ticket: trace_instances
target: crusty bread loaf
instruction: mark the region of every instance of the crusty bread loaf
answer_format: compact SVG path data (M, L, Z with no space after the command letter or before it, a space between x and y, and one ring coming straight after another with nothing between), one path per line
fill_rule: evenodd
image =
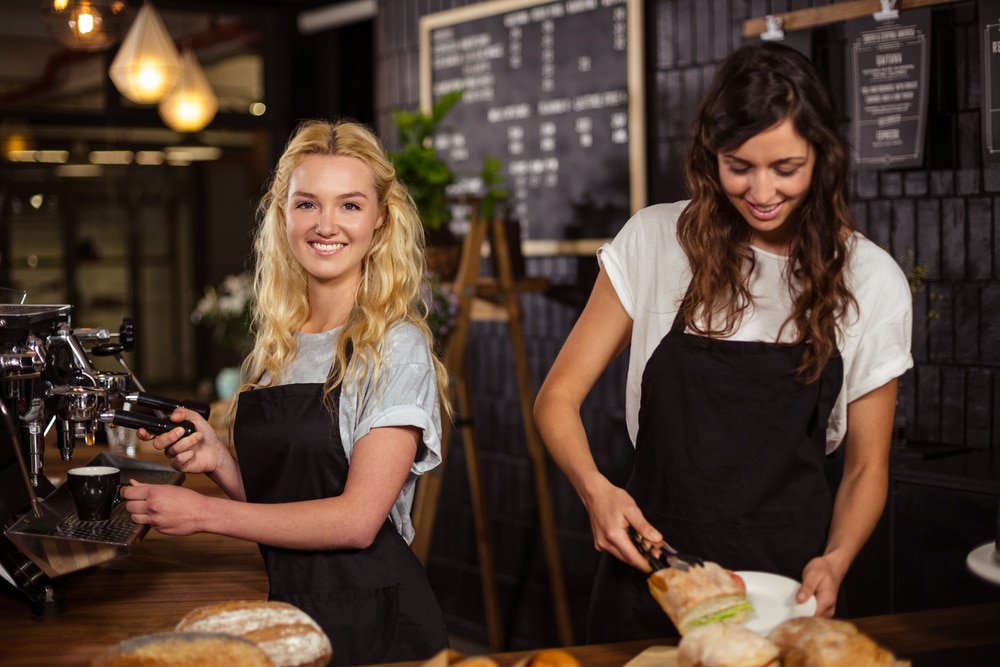
M450 663L449 667L498 667L498 663L490 657L479 655L462 658L454 662Z
M776 646L765 638L740 624L728 622L722 622L691 628L682 638L678 646L677 667L777 667L779 663L779 652Z
M778 647L784 667L893 667L896 663L895 656L866 635L858 631L857 627L847 621L817 617L801 617L787 620L770 632L768 639Z
M238 636L251 641L261 648L278 667L324 667L333 655L330 640L320 626L307 614L293 605L271 601L232 601L198 608L186 615L176 626L175 631L195 631L220 633Z
M855 634L859 631L854 624L847 621L820 617L805 616L788 619L777 626L768 634L768 639L778 647L780 651L785 652L800 642L804 635L814 633L820 630L829 631L846 634Z
M739 578L716 563L706 561L703 566L691 567L686 571L675 568L660 569L647 578L650 591L682 636L694 627L722 620L743 623L752 608L747 598L745 588Z
M93 659L91 667L236 667L274 667L274 663L263 650L251 641L223 634L188 632L176 633L159 633L141 636L119 643Z
M528 659L528 667L580 667L580 661L573 655L564 649L556 648L548 648L539 650L530 655Z

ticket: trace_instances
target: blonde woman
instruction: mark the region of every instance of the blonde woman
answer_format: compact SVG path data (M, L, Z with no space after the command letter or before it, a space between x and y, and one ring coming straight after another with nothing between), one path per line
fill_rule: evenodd
M185 439L180 428L151 440L180 472L208 474L229 499L210 498L181 487L134 485L122 491L134 520L171 535L211 532L259 542L269 577L271 599L292 603L313 616L328 634L334 647L333 664L368 664L425 659L448 645L442 616L423 569L407 545L414 535L409 517L416 477L440 464L440 407L447 406L445 369L433 354L419 294L424 273L422 228L412 202L375 135L357 123L309 121L297 128L279 162L261 207L255 243L253 349L245 361L233 428L236 460L204 420L190 410L178 409L171 418L195 422L197 431Z

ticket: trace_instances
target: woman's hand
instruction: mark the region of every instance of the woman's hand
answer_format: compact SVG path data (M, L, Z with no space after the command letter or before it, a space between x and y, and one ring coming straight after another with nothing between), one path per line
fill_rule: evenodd
M151 526L163 534L181 536L194 534L204 529L201 517L205 516L205 505L210 499L192 490L168 484L146 484L131 479L129 485L122 488L121 495L124 499L126 508L135 523Z
M817 600L816 615L829 617L834 614L839 588L851 564L873 531L884 509L888 488L889 452L898 381L894 379L848 404L848 428L843 446L845 450L844 469L835 500L828 540L823 555L810 561L803 570L802 585L797 594L797 602L803 602L814 593Z
M802 577L802 584L796 594L796 602L800 604L805 603L811 596L815 595L817 604L815 615L829 618L834 616L839 589L844 575L833 561L831 557L828 555L812 559L805 567Z
M173 469L186 473L213 473L221 467L226 459L231 458L228 448L222 443L212 426L198 413L178 406L169 417L171 421L178 423L187 420L195 426L195 432L184 438L184 429L179 427L155 436L143 429L139 429L137 434L140 439L152 442L155 449L163 451Z
M638 550L626 530L631 526L654 548L661 544L664 538L657 529L647 521L635 501L625 490L610 483L607 479L603 477L603 481L596 485L598 490L588 494L585 504L589 513L595 548L599 551L609 553L625 563L646 572L653 571L647 560Z

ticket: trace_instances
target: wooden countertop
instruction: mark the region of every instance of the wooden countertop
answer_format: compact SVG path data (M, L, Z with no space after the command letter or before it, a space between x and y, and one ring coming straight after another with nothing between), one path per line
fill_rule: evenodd
M183 616L196 607L228 600L266 598L267 580L256 544L214 535L170 537L150 531L128 556L58 579L57 585L65 597L65 612L44 618L32 617L28 600L7 584L0 585L0 662L7 667L88 665L92 658L114 644L134 636L171 630ZM904 658L913 658L913 666L959 664L982 665L999 663L977 659L982 655L1000 657L1000 602L958 608L855 619L860 628ZM666 641L640 641L616 644L570 647L585 667L620 667L648 646L670 644ZM47 457L48 476L61 476L69 465L81 465L106 449L97 445L91 450L77 450L75 460L69 464ZM213 484L200 475L188 475L184 486L208 493L218 493ZM509 667L529 653L522 651L494 655L500 667ZM956 659L948 653L972 648L973 660ZM140 451L140 458L162 464L158 453Z
M186 537L165 536L151 530L134 548L132 554L55 580L57 587L64 595L65 611L52 616L32 617L28 598L3 581L0 587L0 661L5 667L36 665L88 665L93 657L118 642L139 635L171 630L182 617L196 607L228 600L245 599L266 599L268 587L261 557L256 544L215 535L200 534ZM67 463L46 451L46 475L63 478L67 467L84 464L108 448L95 446L89 449L77 448L73 461ZM187 475L184 486L209 494L221 495L215 485L202 475ZM165 461L159 453L140 450L139 458L161 464Z
M1000 663L1000 603L986 603L962 607L853 619L854 624L881 644L893 650L900 659L911 662L912 667L992 667ZM567 648L580 662L583 667L621 667L649 647L676 645L676 639L664 640L643 640L619 643L575 646ZM499 667L512 667L532 654L532 650L490 654ZM423 664L419 662L397 663L392 667L417 667Z

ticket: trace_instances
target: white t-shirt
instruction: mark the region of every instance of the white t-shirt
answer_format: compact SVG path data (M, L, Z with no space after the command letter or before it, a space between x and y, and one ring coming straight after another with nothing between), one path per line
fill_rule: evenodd
M687 201L649 206L632 217L613 240L598 250L598 258L633 325L626 388L626 418L629 435L634 445L637 432L643 368L660 342L669 331L692 276L686 255L676 239L677 220ZM886 252L860 234L855 234L850 241L846 283L857 301L857 311L850 309L837 340L844 365L844 381L827 425L827 453L836 450L847 431L847 404L901 375L913 365L911 350L912 299L907 278L895 260ZM774 342L777 333L791 311L792 298L787 281L789 258L753 248L757 262L749 284L753 300L732 340ZM794 336L794 327L789 326L782 335L785 341Z
M417 327L405 322L390 328L380 350L385 361L377 393L371 375L365 377L360 394L355 379L346 379L342 385L339 404L339 429L346 457L350 461L355 443L375 427L412 426L422 430L422 441L409 474L390 514L391 520L408 544L413 540L414 532L410 516L418 476L441 464L441 434L440 405L430 347ZM333 362L336 342L341 330L339 328L315 334L296 333L299 351L282 377L282 384L324 383Z

